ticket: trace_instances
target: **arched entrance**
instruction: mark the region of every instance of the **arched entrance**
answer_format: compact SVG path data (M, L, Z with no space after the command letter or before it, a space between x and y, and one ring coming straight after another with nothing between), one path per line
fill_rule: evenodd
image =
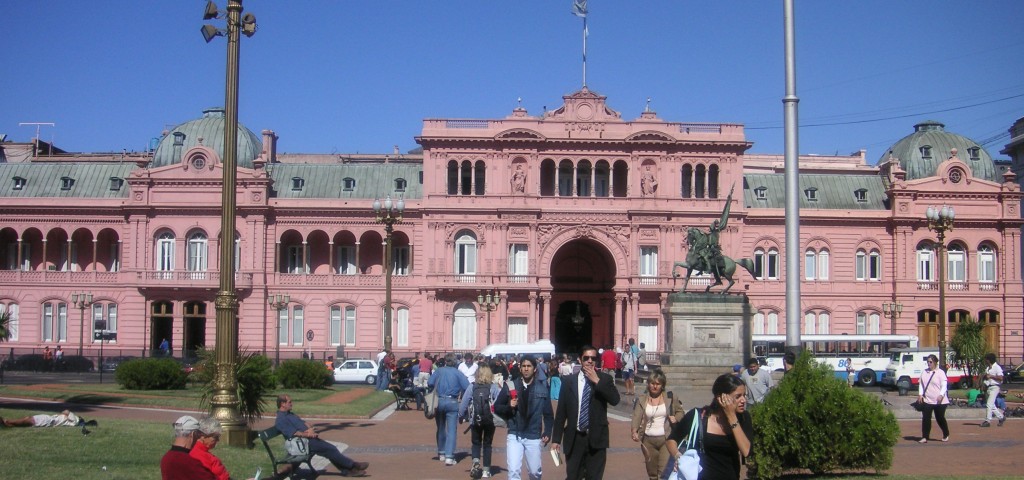
M614 335L615 306L613 290L615 283L615 262L608 250L598 242L588 239L578 239L566 243L555 254L551 262L552 314L550 329L557 352L578 353L583 345L588 344L603 347L614 344Z

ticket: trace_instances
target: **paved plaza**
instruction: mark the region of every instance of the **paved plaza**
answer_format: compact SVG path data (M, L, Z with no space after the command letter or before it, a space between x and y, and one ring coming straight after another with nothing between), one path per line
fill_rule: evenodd
M1024 419L1009 419L1003 427L981 428L984 409L949 408L951 436L948 443L934 441L919 445L920 419L909 407L910 397L898 397L893 393L886 396L900 421L901 437L895 448L895 460L889 474L949 476L1017 476L1024 470ZM469 434L461 434L466 426L460 426L457 450L458 465L447 467L436 459L434 421L425 419L420 411L395 411L391 405L369 419L341 419L306 417L322 434L322 438L341 444L346 454L371 463L370 476L383 479L466 479L471 465ZM633 397L622 396L623 402L611 412L611 443L606 474L607 479L643 479L644 473L640 447L630 439L628 415ZM91 418L132 418L172 422L182 411L106 406L66 406ZM0 406L43 411L63 409L66 405L0 397ZM504 437L500 428L494 440L494 465L500 479L504 477ZM704 394L676 389L676 393L688 408L706 402ZM545 478L564 479L564 466L555 468L549 456L544 455ZM266 428L274 422L269 416L258 424L258 428ZM328 469L327 479L336 475L336 471ZM302 405L297 405L296 412L302 416Z

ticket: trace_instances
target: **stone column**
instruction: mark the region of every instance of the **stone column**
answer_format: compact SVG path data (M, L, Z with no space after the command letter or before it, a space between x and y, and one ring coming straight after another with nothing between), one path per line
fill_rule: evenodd
M666 326L666 337L670 342L660 361L671 385L690 386L704 388L709 387L719 375L729 372L731 365L744 363L745 359L751 356L751 332L750 325L752 309L745 295L725 295L714 293L677 293L669 296L667 307L664 311Z

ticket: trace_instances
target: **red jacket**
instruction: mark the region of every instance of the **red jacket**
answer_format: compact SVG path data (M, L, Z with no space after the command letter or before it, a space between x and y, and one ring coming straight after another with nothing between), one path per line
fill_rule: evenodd
M215 455L211 453L206 445L197 441L190 452L190 456L200 461L204 467L212 473L217 480L229 480L230 476L224 465Z

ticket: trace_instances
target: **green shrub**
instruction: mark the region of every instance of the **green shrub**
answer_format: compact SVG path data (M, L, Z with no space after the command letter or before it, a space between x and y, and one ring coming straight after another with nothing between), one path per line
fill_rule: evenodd
M871 396L848 386L846 382L836 379L831 368L813 361L811 353L805 351L779 384L766 398L764 402L752 409L753 422L756 433L753 454L748 463L751 478L776 478L791 470L808 470L816 475L839 470L873 470L877 473L892 467L893 450L900 433L895 417Z
M92 360L83 356L75 355L65 355L63 361L63 365L58 365L54 367L56 369L69 372L87 372L91 371L96 367Z
M275 373L282 386L287 389L319 389L327 387L333 383L333 378L330 372L326 370L323 363L311 360L296 359L294 360L286 360L280 365Z
M236 394L239 400L239 412L243 419L251 426L266 412L267 402L262 397L275 389L277 384L276 378L273 372L271 361L265 356L249 352L244 349L240 349L235 365L237 386ZM213 350L200 349L191 380L203 385L204 392L200 402L203 409L209 409L214 390L213 382L215 367L215 355Z
M115 381L124 388L130 390L161 390L184 389L186 385L187 375L182 369L181 365L173 359L165 358L145 358L129 360L120 364L115 371Z

